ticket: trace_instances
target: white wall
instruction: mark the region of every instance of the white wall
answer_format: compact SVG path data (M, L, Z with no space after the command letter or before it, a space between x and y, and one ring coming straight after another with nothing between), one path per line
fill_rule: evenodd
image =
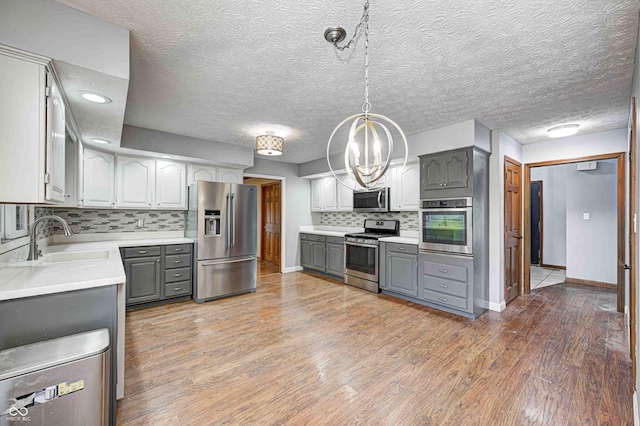
M542 257L541 261L543 264L557 266L567 266L566 254L567 252L567 224L566 173L568 167L575 169L576 165L557 165L553 166L536 167L531 169L531 181L538 180L542 181L542 193L543 199L542 204L543 214Z
M310 208L310 187L309 180L298 177L298 165L256 158L254 166L244 170L245 176L250 177L257 175L261 177L282 177L286 179L283 193L285 205L284 209L283 226L285 234L283 264L286 270L290 270L299 266L299 227L303 225L309 225L313 223Z
M627 129L622 128L608 131L589 134L572 136L564 138L550 139L548 141L531 144L523 145L522 151L524 163L533 163L554 160L579 158L587 156L623 152L627 152L628 136Z
M489 203L490 207L489 216L489 271L490 309L500 311L505 308L504 297L504 241L503 237L504 221L504 157L507 156L522 163L522 145L503 131L491 131L491 148L492 154L490 158L490 185Z
M567 200L566 219L567 241L567 277L616 284L617 278L617 159L597 161L597 169L590 171L578 171L575 164L565 165L566 173L566 188ZM583 213L589 213L590 217L588 221L583 219Z
M51 0L0 0L0 43L23 50L128 80L129 76L129 30L117 26Z

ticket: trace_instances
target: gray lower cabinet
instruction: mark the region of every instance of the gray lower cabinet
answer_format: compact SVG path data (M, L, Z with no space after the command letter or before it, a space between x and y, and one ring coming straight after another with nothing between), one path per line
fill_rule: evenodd
M158 304L179 297L187 298L191 296L192 292L192 244L180 244L176 245L125 248L121 250L127 279L126 286L127 307L143 306L147 304Z
M323 235L300 233L300 263L303 268L332 275L342 278L344 275L344 238L340 237L326 236Z
M381 255L379 277L379 286L384 290L402 295L416 297L418 293L418 245L390 243L382 242L380 251Z
M125 273L127 277L126 289L127 299L127 305L143 303L159 300L161 297L161 277L160 273L161 269L160 260L160 256L151 256L149 257L125 258L124 263Z
M474 265L472 257L437 254L431 254L420 253L419 266L419 292L418 297L423 300L437 305L445 310L467 316L474 317Z

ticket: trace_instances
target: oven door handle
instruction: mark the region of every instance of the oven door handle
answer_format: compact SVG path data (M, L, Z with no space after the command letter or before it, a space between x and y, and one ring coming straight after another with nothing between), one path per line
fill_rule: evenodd
M347 245L358 247L376 248L376 250L379 246L378 245L374 245L358 243L345 242L344 244Z

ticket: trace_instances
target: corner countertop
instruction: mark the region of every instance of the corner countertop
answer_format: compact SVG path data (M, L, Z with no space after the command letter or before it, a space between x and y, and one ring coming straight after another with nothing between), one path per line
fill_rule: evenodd
M400 236L394 237L389 237L381 238L379 241L383 242L394 243L408 244L419 245L419 231L408 231L400 230Z
M364 228L352 227L340 227L336 226L316 225L309 225L305 226L300 226L299 231L301 233L307 233L320 235L331 236L344 237L348 233L355 233L364 232Z
M126 278L119 247L148 246L193 243L192 239L181 237L176 238L156 238L79 242L51 245L43 249L43 256L35 261L15 261L0 266L0 301L36 296L125 283ZM50 263L45 262L47 255L64 252L88 252L108 249L108 258L68 262Z

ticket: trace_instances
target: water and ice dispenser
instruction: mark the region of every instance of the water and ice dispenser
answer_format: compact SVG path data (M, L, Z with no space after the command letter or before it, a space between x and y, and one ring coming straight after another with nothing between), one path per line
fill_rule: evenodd
M221 235L221 215L220 210L206 210L204 215L205 225L205 235L209 235L213 236L217 235Z

